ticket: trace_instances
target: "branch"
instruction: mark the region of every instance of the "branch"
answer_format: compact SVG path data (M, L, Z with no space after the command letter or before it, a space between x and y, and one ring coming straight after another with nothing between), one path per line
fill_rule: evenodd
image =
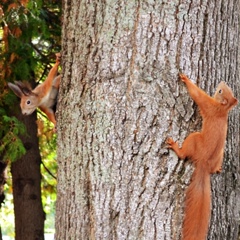
M57 179L46 166L42 160L41 161L41 162L46 171L48 172L50 176L51 176L55 179L57 180Z

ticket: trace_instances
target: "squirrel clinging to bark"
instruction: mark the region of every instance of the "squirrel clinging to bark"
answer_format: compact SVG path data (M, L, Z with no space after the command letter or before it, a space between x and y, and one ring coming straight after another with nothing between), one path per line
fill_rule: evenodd
M213 97L211 97L193 83L188 77L183 74L180 74L180 78L187 86L189 94L199 107L203 122L201 131L192 133L187 137L180 148L177 142L174 142L172 138L167 139L168 148L174 150L178 157L182 159L188 159L194 163L195 169L192 176L191 182L186 192L185 215L183 223L182 238L184 240L205 240L207 235L211 209L211 197L210 174L221 172L225 142L227 133L228 112L238 103L237 99L233 96L231 89L223 82L219 84Z
M60 82L61 75L57 75L58 73L58 68L60 64L61 54L57 52L56 57L56 62L49 72L49 73L45 81L32 90L29 84L24 82L16 81L15 84L11 83L8 83L9 88L13 90L13 91L21 100L20 106L23 114L27 115L31 114L38 108L46 114L48 118L54 125L54 131L56 127L55 108L57 102L57 98Z

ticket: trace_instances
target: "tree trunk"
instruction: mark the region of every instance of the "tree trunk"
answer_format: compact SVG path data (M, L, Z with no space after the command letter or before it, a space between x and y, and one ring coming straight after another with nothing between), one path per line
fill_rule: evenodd
M239 27L239 0L221 1L191 1L180 3L176 1L121 1L117 0L112 2L66 1L62 4L64 13L62 42L63 58L63 74L59 96L58 125L58 197L56 211L56 239L160 239L175 240L180 239L184 205L185 189L188 186L192 171L190 164L179 160L173 152L166 149L165 140L169 135L180 142L191 132L200 129L201 122L195 106L187 93L186 87L178 80L178 74L181 70L207 92L212 94L217 84L222 80L226 81L233 89L236 97L240 87L234 83L239 81L238 63ZM234 135L239 128L237 108L231 112L227 145L226 145L224 170L221 174L213 176L212 185L213 209L208 239L238 239L239 210L236 206L239 195L238 171L239 137Z
M19 119L24 122L27 128L27 136L21 138L27 151L27 152L22 158L13 163L11 168L13 185L14 208L15 218L15 228L16 240L44 240L44 225L45 215L43 209L41 198L41 184L40 165L41 159L39 151L38 140L37 136L36 113L25 117L21 114L19 114Z
M4 202L5 197L4 190L4 185L6 184L7 176L6 169L7 167L7 163L5 162L1 159L0 164L0 210L2 206L2 205ZM0 225L0 240L2 240L2 228Z

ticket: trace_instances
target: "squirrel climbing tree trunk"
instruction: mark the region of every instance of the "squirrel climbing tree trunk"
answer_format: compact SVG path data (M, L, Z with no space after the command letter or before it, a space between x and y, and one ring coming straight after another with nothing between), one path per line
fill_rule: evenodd
M184 84L179 81L178 74L181 70L209 94L213 94L218 83L223 80L232 88L235 96L239 99L239 68L238 64L239 44L239 0L220 1L190 1L186 2L172 1L117 1L111 2L67 1L63 3L62 58L62 79L60 88L57 121L58 143L58 187L56 213L56 239L156 239L179 240L181 236L185 195L185 190L189 183L193 169L190 164L178 159L175 153L167 151L165 141L170 135L181 144L186 136L191 132L201 129L201 120L196 107L188 95ZM213 175L211 179L212 191L212 212L208 239L238 239L239 225L239 210L238 206L239 192L238 173L239 145L239 137L236 133L239 128L239 105L230 113L228 134L224 157L223 170L221 174Z

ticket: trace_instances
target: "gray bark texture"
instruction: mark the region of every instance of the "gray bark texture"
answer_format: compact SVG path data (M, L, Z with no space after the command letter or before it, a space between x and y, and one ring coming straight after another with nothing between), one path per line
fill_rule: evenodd
M58 111L58 182L56 214L56 240L66 239L77 240L82 239L177 240L181 238L181 229L183 217L185 190L189 183L193 168L188 162L180 161L173 152L167 150L165 140L170 135L181 143L188 134L201 128L201 121L196 106L190 98L184 85L179 81L178 74L180 70L187 75L199 86L212 95L218 83L223 80L232 88L235 96L239 98L239 19L240 15L239 0L163 1L144 0L138 1L77 1L63 1L62 60L63 75L60 89ZM230 113L228 136L226 146L223 173L212 176L212 188L213 204L211 223L208 239L214 240L238 240L239 223L239 106Z

